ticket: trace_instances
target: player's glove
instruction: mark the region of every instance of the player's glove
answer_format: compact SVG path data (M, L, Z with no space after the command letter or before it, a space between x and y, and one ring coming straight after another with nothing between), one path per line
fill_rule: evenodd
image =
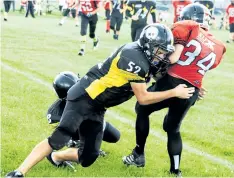
M93 14L89 12L89 13L86 14L87 17L91 17Z

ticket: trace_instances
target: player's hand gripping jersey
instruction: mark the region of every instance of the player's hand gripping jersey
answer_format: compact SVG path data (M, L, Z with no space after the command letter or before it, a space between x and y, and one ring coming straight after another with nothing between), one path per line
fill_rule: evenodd
M184 49L178 62L169 68L168 73L173 76L181 78L187 81L196 87L200 88L202 84L202 80L206 72L216 67L221 61L222 57L226 50L225 46L221 42L217 40L210 34L206 31L200 28L198 23L189 20L185 20L176 23L173 25L172 30L175 40L175 44L180 44L184 46Z
M138 16L139 19L136 21L132 21L132 25L134 25L145 26L147 23L147 18L149 13L153 14L152 15L153 20L154 24L156 21L155 17L156 9L156 1L154 0L147 0L144 2L143 2L139 0L130 0L127 2L127 6L126 15L130 17L134 15Z
M178 21L180 16L180 13L185 6L192 3L191 0L182 0L184 1L178 0L173 0L172 5L173 3L174 11L174 23Z
M79 96L86 93L95 101L100 105L106 108L120 104L126 101L131 98L134 94L131 88L130 82L134 82L139 83L145 82L145 77L147 76L150 66L149 62L148 62L146 57L137 43L138 42L134 42L126 45L120 48L103 62L98 64L90 69L88 73L82 78L78 85L76 85L70 89L68 93L73 91L79 91ZM76 98L77 94L72 98L68 98L68 100L72 100Z
M86 15L87 14L94 11L98 8L98 4L100 3L100 0L79 0L80 8L82 13Z

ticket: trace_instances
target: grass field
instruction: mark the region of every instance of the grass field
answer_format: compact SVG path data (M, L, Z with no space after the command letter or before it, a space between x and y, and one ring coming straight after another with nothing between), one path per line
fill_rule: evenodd
M45 115L48 107L57 97L52 89L52 80L59 72L68 70L84 75L88 69L98 62L103 60L115 49L122 44L130 41L130 29L129 24L125 23L122 30L119 41L113 41L111 34L104 33L105 22L101 19L97 31L101 41L99 51L92 51L92 41L88 40L87 51L85 57L79 57L77 53L79 48L79 28L75 27L73 21L68 20L63 27L58 26L59 17L42 17L34 19L26 19L22 16L11 15L7 23L2 21L1 56L1 126L1 176L17 168L31 150L37 143L50 135L53 126L48 125ZM184 145L181 166L184 177L234 177L234 90L234 56L234 44L228 44L225 58L220 66L215 70L208 73L204 81L204 86L210 91L204 101L199 101L189 112L184 121L181 129ZM168 176L169 162L166 146L166 134L162 128L162 122L166 110L151 114L151 132L148 138L146 149L146 168L125 167L122 163L122 156L130 153L135 144L135 132L134 127L135 115L134 110L135 98L123 104L110 109L106 116L107 120L117 127L121 132L121 140L115 144L102 143L102 149L108 152L108 156L98 159L90 168L83 168L78 165L76 167L78 171L74 172L68 168L56 169L46 159L32 169L26 176L33 177L105 177L155 177ZM228 35L228 31L212 31L218 38L225 41Z

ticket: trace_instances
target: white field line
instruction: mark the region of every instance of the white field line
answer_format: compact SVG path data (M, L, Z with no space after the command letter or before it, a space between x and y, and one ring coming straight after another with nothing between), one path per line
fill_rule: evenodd
M219 158L210 154L206 153L202 151L192 147L186 144L183 144L184 149L191 153L201 156L214 163L224 166L228 168L233 172L234 170L234 164L231 162L221 158ZM51 84L36 77L29 73L24 72L17 69L9 66L1 62L1 66L10 71L20 74L33 81L43 85L50 89L53 89ZM127 124L135 128L135 123L132 121L118 115L118 113L109 110L107 113L111 118ZM150 130L150 134L158 138L163 141L166 141L167 139L166 137L162 135L158 132L152 129Z

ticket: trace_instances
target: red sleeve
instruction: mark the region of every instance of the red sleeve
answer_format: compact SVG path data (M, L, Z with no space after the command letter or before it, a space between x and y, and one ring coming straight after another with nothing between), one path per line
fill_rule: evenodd
M199 24L195 23L197 22L187 21L183 21L175 23L172 27L172 31L174 38L174 44L180 44L184 46L185 46L191 34L192 30L199 30Z

